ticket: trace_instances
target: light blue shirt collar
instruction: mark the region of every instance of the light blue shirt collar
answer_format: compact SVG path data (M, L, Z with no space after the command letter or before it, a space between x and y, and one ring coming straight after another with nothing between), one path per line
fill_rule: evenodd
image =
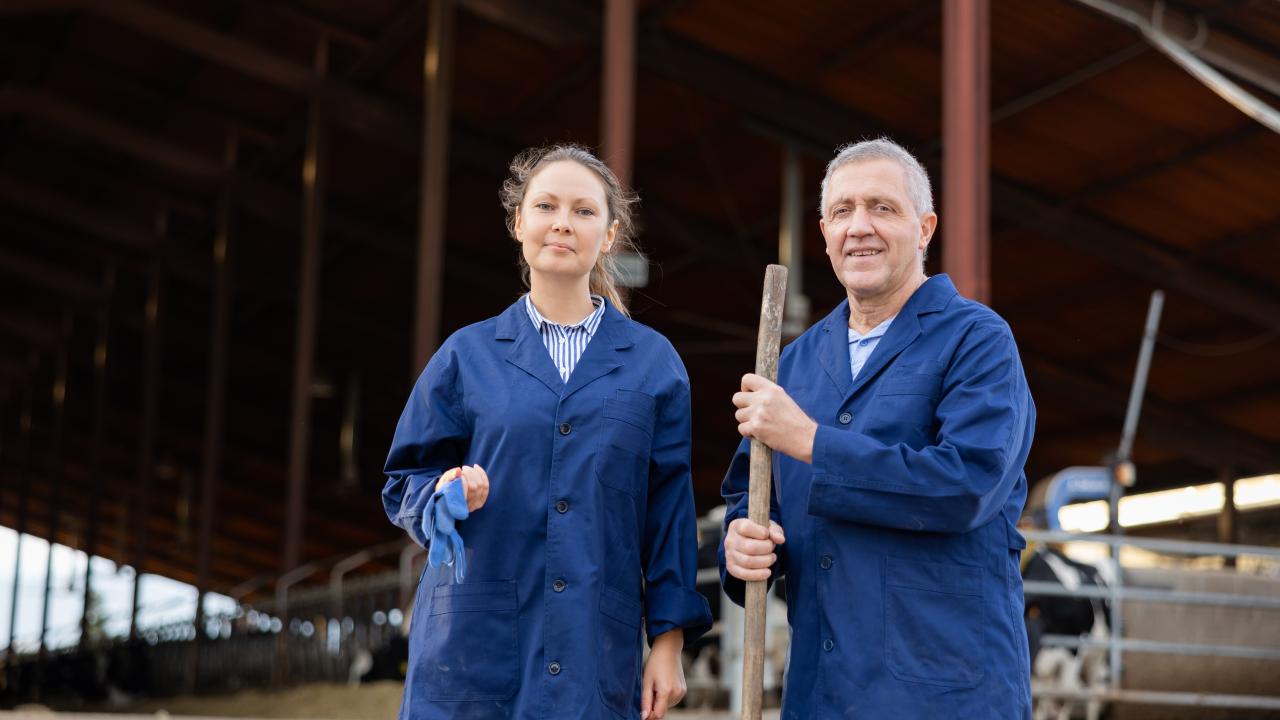
M852 378L856 379L862 368L873 352L880 339L885 335L897 314L883 321L864 335L859 333L852 328L848 328L848 337L851 372Z

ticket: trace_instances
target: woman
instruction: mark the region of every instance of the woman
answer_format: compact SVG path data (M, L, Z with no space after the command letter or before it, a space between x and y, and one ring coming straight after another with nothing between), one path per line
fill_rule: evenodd
M460 553L452 565L428 566L419 585L411 629L409 666L400 718L659 718L684 695L681 647L706 631L712 621L706 602L695 590L696 530L690 478L690 406L688 380L682 362L666 338L629 318L615 279L614 256L631 245L630 205L634 202L605 164L580 146L556 146L526 151L515 158L501 193L509 231L521 247L521 266L530 291L498 316L457 331L437 351L418 380L399 422L387 462L383 501L390 519L430 546L437 508L427 509L432 494L466 497L451 547ZM642 625L652 646L641 677Z

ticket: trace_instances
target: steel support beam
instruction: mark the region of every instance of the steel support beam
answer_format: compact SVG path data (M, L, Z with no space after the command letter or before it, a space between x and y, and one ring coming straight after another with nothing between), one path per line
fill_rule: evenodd
M311 388L314 370L321 280L320 265L324 215L324 203L327 175L327 138L320 96L312 97L308 110L309 126L302 172L303 196L302 239L300 252L294 373L288 477L287 511L281 573L298 566L304 529L305 502L310 445L311 405ZM317 42L315 57L316 74L323 76L328 66L328 42L322 39Z
M1217 538L1219 543L1234 544L1239 543L1238 511L1235 496L1236 473L1230 467L1221 469L1218 480L1224 485L1224 504L1217 520ZM1232 568L1236 567L1236 556L1229 556L1224 558L1226 567Z
M104 439L108 384L108 358L110 339L110 302L99 304L96 315L97 333L93 361L93 402L89 459L90 472L96 476L102 476L102 451ZM82 649L90 647L90 617L93 610L92 575L93 559L98 551L98 536L101 517L97 509L101 502L105 482L95 482L89 492L90 499L84 550L87 559L83 579L83 598L80 622L80 645ZM105 298L110 298L115 286L115 268L109 265L104 270L102 293Z
M50 614L50 600L52 588L53 557L58 529L61 519L62 504L61 500L62 490L61 466L62 462L62 439L65 423L65 403L67 388L70 347L72 339L73 315L65 310L62 323L60 344L56 355L54 379L51 394L51 408L52 420L49 440L51 464L48 485L52 499L48 508L49 548L46 556L40 637L35 686L36 697L39 701L44 669L48 652L48 634Z
M136 534L132 565L135 572L131 605L130 638L138 637L138 617L141 601L141 581L147 567L149 535L148 522L150 515L157 416L157 392L160 384L163 314L165 302L163 244L151 258L148 280L148 294L145 309L144 356L141 405L141 428L138 453L136 494L130 505L133 518L131 524ZM168 233L167 212L157 212L155 236L163 239Z
M442 286L450 130L449 125L452 97L455 10L453 0L431 0L423 65L424 110L423 114L417 267L415 291L414 338L411 378L417 378L439 343L443 290Z
M942 232L943 268L950 276L961 294L984 303L990 303L989 93L990 77L989 0L943 0L943 151L942 215L945 219Z
M14 577L12 582L7 649L10 661L16 654L15 643L21 572L21 562L23 538L28 528L28 514L31 485L30 478L30 452L33 404L33 390L35 371L38 357L34 352L31 357L29 381L24 384L18 430L16 461L11 464L16 475L17 497L14 527L17 536L13 566ZM13 667L11 662L6 662L6 669L12 673ZM14 685L14 678L10 676L10 688Z
M231 272L234 214L233 186L224 184L218 198L216 227L212 251L212 313L209 344L209 356L204 443L202 453L196 568L197 603L194 624L197 651L191 653L192 670L189 675L188 688L193 691L199 674L199 647L203 646L205 637L205 601L210 588L210 561L213 529L218 506L226 396L226 386L231 304ZM224 165L229 173L234 173L237 161L239 139L233 131L226 140Z
M779 230L779 262L788 268L784 317L782 332L784 338L793 338L802 334L809 324L809 302L803 291L805 195L802 185L802 164L800 151L789 144L784 144L782 151L782 161Z

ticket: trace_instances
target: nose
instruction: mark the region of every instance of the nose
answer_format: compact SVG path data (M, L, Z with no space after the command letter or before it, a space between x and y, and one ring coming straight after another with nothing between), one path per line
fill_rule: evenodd
M863 205L858 205L854 208L852 217L847 227L847 231L850 236L857 237L863 237L874 234L875 230L870 221L870 215Z
M572 231L569 212L565 209L557 212L553 221L551 228L553 232L566 234Z

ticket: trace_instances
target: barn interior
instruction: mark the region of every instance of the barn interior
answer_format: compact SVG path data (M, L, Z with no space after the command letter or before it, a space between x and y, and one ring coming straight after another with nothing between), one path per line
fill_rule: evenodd
M496 0L166 0L10 0L0 6L0 526L245 602L269 602L284 576L305 567L303 583L327 583L335 560L404 541L379 504L384 456L410 387L432 349L454 330L498 313L524 292L497 193L512 155L526 147L567 140L599 148L641 196L639 242L648 259L644 284L631 290L632 317L669 337L688 367L694 401L693 489L700 514L720 504L719 483L738 439L729 398L753 365L762 273L790 237L793 292L804 296L812 323L845 297L824 253L815 207L824 165L841 143L887 134L917 154L931 173L941 221L926 265L992 306L1012 326L1038 410L1036 438L1026 472L1031 483L1072 465L1107 465L1118 446L1152 290L1166 296L1132 455L1138 474L1130 495L1280 473L1280 136L1180 66L1116 13L1141 18L1222 71L1253 98L1280 99L1280 5L1268 0L1135 0L990 3L990 26L946 45L957 23L936 0L849 2ZM1280 501L1236 510L1229 491L1223 510L1133 529L1138 535L1280 546ZM967 121L945 102L949 86L971 94L981 107ZM981 153L954 173L947 165L969 129ZM396 569L394 552L361 564L358 575ZM987 71L976 80L947 76L967 60Z

